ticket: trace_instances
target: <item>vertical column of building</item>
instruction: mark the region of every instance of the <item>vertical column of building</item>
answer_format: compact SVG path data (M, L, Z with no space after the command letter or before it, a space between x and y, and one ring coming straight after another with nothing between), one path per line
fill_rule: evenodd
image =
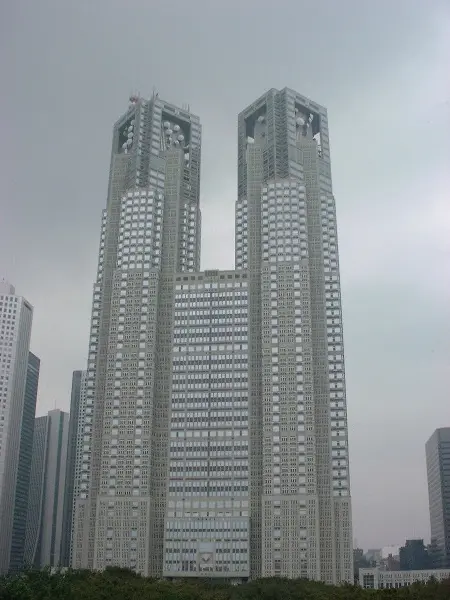
M49 422L49 427L47 441L44 486L40 539L40 549L39 566L60 566L60 557L62 536L65 486L65 476L67 460L67 451L69 414L59 410L53 410L48 412Z
M44 498L45 467L46 465L47 443L49 426L49 417L48 415L35 418L34 428L29 495L27 515L24 558L24 565L27 567L39 567L40 563L40 536L42 517L42 510Z
M69 422L69 414L58 410L51 410L46 417L40 417L35 420L35 438L33 446L33 454L31 478L32 484L28 507L28 516L26 542L27 566L44 567L48 566L55 567L61 566L61 560L64 508Z
M33 311L31 305L23 298L16 295L13 286L3 281L0 284L0 373L2 377L0 381L0 529L0 573L6 572L10 567L13 538L13 528L19 524L14 519L16 509L22 501L21 494L28 494L28 489L22 488L29 472L29 465L20 460L22 447L22 458L27 444L32 444L32 432L29 427L28 418L31 413L33 399L26 397L27 374L29 362L29 348ZM14 552L23 555L23 548L15 546ZM25 541L22 537L21 545Z
M426 459L428 486L432 556L433 568L450 569L450 499L448 491L450 484L450 427L436 429L426 444Z
M181 191L183 167L183 158L179 150L174 149L166 151L165 190L164 216L166 225L163 232L163 261L158 300L157 354L155 364L155 403L153 413L154 418L152 436L152 505L150 547L150 573L155 576L161 573L163 565L164 525L166 513L166 504L168 463L169 418L172 378L172 349L174 298L174 285L173 280L179 258Z
M86 418L92 418L92 424L85 425L82 461L82 477L86 475L80 495L76 500L76 509L73 546L73 566L93 568L96 524L97 498L99 492L102 452L103 422L109 348L109 335L114 274L117 264L117 250L122 196L126 190L140 183L143 179L141 163L145 152L143 141L145 114L145 104L136 98L132 98L129 109L125 115L115 124L113 138L107 207L103 215L97 278L94 288L87 375L86 406Z
M160 127L161 156L164 160L165 196L161 270L158 303L157 355L155 365L155 401L153 415L152 446L152 526L150 540L150 561L149 572L153 575L160 575L163 569L164 529L167 507L167 490L172 370L172 354L174 319L174 273L181 271L194 271L199 268L200 252L200 210L199 206L200 180L201 131L199 118L158 99L156 103L161 116Z
M312 359L313 389L315 420L315 437L316 453L315 462L317 491L319 500L319 543L321 578L330 583L336 581L335 562L335 552L334 519L331 484L331 446L327 339L324 284L323 257L318 180L317 150L315 140L304 140L299 137L307 199L309 257L310 274L312 346Z
M332 190L326 109L289 90L288 97L294 108L298 163L302 166L308 201L308 218L314 363L314 392L316 412L317 442L317 478L320 501L321 550L322 554L321 563L322 578L328 581L351 581L352 569L351 513L348 470L348 450L343 347L338 254L335 211Z
M22 418L18 468L15 493L14 510L10 563L9 567L10 571L19 571L23 569L25 564L25 543L27 523L27 515L30 490L30 481L35 417L40 365L40 359L29 351L23 412Z
M142 572L147 572L148 556L148 540L150 536L150 486L151 426L153 407L154 373L158 285L161 260L161 234L163 227L163 194L151 189L135 188L125 194L122 200L117 251L117 267L114 271L108 358L102 445L101 479L97 503L95 554L95 566L99 569L114 563L128 566Z
M266 205L267 216L262 218L262 310L263 343L262 354L263 405L264 415L261 427L264 435L264 488L267 495L263 495L263 516L261 521L263 545L263 573L319 578L329 582L351 580L351 523L347 455L347 433L338 263L334 208L332 197L326 110L291 90L271 90L255 102L239 116L239 195L244 197L248 182L244 165L260 148L264 183L273 181L273 212ZM294 446L293 414L297 411L296 452L304 458L304 466L297 465L298 480L295 494L289 498L290 490L294 490L293 480L283 487L282 467L275 464L273 453L274 434L279 433L280 460L285 466L286 484L295 467L288 468L290 453ZM281 504L301 503L307 518L286 523L284 532L276 525ZM248 267L246 242L250 243L250 231L237 218L237 266ZM291 560L279 538L294 540L300 560ZM297 190L304 198L304 203L295 205L291 178L304 186ZM280 348L283 356L271 353L272 334L284 341ZM299 217L304 222L294 235L291 227ZM272 189L268 188L260 201L267 202ZM238 201L238 215L249 208ZM294 355L290 359L288 342L292 338ZM297 384L296 407L294 410L294 378ZM301 251L298 257L294 251L295 246ZM285 274L292 269L292 280ZM323 216L324 202L327 210Z
M167 513L163 575L169 577L225 577L241 581L249 577L248 392L248 349L247 338L249 311L247 273L208 271L203 273L175 277L175 307L172 392L169 430L170 434Z
M258 113L260 100L256 102L252 120L248 121L245 113L239 114L238 131L238 198L236 206L236 247L235 252L236 268L248 270L249 302L249 325L248 334L249 356L249 405L250 513L250 571L252 579L261 575L262 527L263 440L262 435L262 387L261 352L261 195L266 157L264 153L265 140L258 134L262 130L261 125L264 121L264 104L262 104L263 112Z
M264 525L263 552L263 568L267 575L317 578L319 573L317 557L318 511L315 480L314 407L312 395L312 366L308 250L305 188L298 179L283 179L268 183L262 191L262 240L263 256L262 279L262 304L263 308L262 335L264 471L263 519Z
M197 269L199 258L199 222L200 127L198 118L163 101L155 94L149 103L133 96L129 111L115 124L107 208L103 216L98 272L94 291L88 364L79 496L76 500L73 542L73 565L99 569L112 563L127 566L144 573L161 574L162 558L168 415L170 396L173 278L174 271ZM168 197L167 207L164 195L166 190Z

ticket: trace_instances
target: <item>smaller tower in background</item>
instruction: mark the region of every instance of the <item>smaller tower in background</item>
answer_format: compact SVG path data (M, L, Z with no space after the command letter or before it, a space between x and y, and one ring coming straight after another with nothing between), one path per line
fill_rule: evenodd
M433 568L450 568L450 449L450 427L437 429L426 443L426 456L431 534L431 541L430 550Z
M14 287L3 279L0 283L0 574L16 568L20 568L23 557L23 550L26 513L31 450L39 369L39 359L29 353L33 308L23 297L16 295Z
M37 567L60 566L63 546L62 542L64 502L66 475L68 437L69 425L69 414L57 409L49 411L47 416L37 418L35 424L35 437L33 445L33 455L31 479L31 491L28 509L26 545L26 561L28 565Z
M83 435L86 422L85 408L86 388L86 371L78 370L73 372L72 379L70 413L68 437L67 458L65 481L65 490L63 523L61 557L61 566L70 566L71 562L71 544L73 528L74 505L75 499L80 491L81 479L81 467L83 443ZM86 426L90 427L89 421Z

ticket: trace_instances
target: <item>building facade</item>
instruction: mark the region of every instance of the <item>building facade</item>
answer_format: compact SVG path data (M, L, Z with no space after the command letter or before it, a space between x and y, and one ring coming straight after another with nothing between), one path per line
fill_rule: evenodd
M247 579L250 575L249 418L249 359L248 342L249 308L248 276L246 272L207 271L193 275L180 275L175 278L174 320L172 366L172 387L169 428L170 432L167 505L165 525L163 575L167 577L185 576L221 576L236 580Z
M24 529L23 516L27 502L29 470L28 455L33 436L33 424L29 419L34 417L36 400L33 377L33 369L36 365L29 350L33 312L33 308L23 297L16 295L14 287L2 280L0 286L0 533L0 574L19 567L23 554L23 537L17 537Z
M24 558L24 564L27 568L39 566L38 555L38 547L42 513L42 507L44 498L46 453L48 433L48 416L42 416L35 419L34 425L33 446L31 463L30 482L27 512Z
M434 568L450 568L450 427L437 429L426 443L426 458L430 516L432 559Z
M392 589L410 586L415 583L427 583L432 579L440 582L450 580L450 569L444 569L405 570L395 571L382 570L378 567L373 568L361 568L359 571L359 585L365 589Z
M74 507L75 499L79 494L81 482L81 464L77 463L77 457L80 458L82 449L85 421L86 373L86 371L77 370L73 372L72 378L71 395L69 422L65 484L65 491L62 536L61 557L60 562L62 566L71 566L71 543L73 532Z
M236 268L248 269L250 280L250 379L250 461L253 474L251 552L255 562L251 572L265 576L306 577L330 582L351 581L353 576L351 513L343 339L335 203L332 191L327 113L325 108L289 89L277 90L272 89L238 115L238 199L236 207Z
M82 483L76 500L72 565L94 569L117 563L156 576L183 577L203 574L240 580L260 576L308 577L332 582L353 581L352 542L344 363L335 205L332 191L326 110L292 90L271 90L238 115L238 198L236 206L236 271L200 271L200 123L197 117L154 96L149 102L133 96L128 110L114 126L108 201L103 216L97 280L94 287L86 392L86 420L80 457Z
M68 438L69 420L69 414L57 409L49 411L48 416L38 417L35 422L35 433L33 447L33 454L31 480L31 489L28 508L26 542L26 564L37 567L61 567L63 544L63 521Z
M410 540L406 540L405 545L399 548L399 570L420 570L433 568L430 562L430 556L424 543L423 539L414 539Z
M9 571L20 571L25 566L25 545L27 522L27 514L30 490L30 482L32 458L36 406L40 367L40 359L29 351L24 403L22 419L18 469L15 493L15 501L10 562Z

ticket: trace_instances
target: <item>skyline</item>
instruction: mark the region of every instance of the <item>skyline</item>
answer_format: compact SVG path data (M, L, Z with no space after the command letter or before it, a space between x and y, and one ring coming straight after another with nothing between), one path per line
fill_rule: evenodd
M140 87L145 96L154 82L162 96L180 104L187 101L203 121L202 225L203 268L233 268L237 112L270 87L288 85L328 106L332 140L333 180L337 206L345 337L353 507L354 535L365 548L429 535L424 444L435 428L448 425L445 369L450 359L445 306L448 287L444 274L449 248L443 238L449 225L444 206L447 143L427 121L448 123L444 82L439 83L440 63L432 57L444 43L438 34L447 24L433 25L439 15L431 13L421 26L434 34L436 49L412 48L409 36L397 30L404 47L391 57L384 86L375 81L387 64L353 84L344 78L339 90L333 90L333 77L344 76L339 67L303 78L304 60L295 77L273 66L246 83L233 98L224 81L206 91L195 78L180 94L179 74L166 80L163 66L171 70L176 63L152 64L145 82L123 63L116 84L110 71L94 85L95 95L86 88L82 97L62 89L65 103L54 103L59 86L34 98L37 112L44 115L42 132L39 119L21 112L21 99L15 91L5 103L15 100L13 124L22 121L30 128L12 139L13 158L17 138L26 171L32 173L36 188L5 172L7 206L1 211L8 216L0 225L0 271L36 308L31 349L42 358L42 375L37 416L57 405L64 410L69 406L71 371L84 368L88 344L91 285L95 271L101 213L105 195L105 177L109 158L110 124L123 109L130 88ZM61 128L59 139L63 150L55 185L50 173L57 158L51 148L55 138L43 125L64 119L66 109L86 117L81 133ZM34 206L50 197L55 220L71 218L71 231L40 225ZM11 230L32 261L11 261ZM375 19L375 31L385 33L383 48L394 49L393 31ZM40 133L38 147L48 148L41 156L33 155L33 133ZM66 307L54 334L50 327L58 307ZM432 169L425 175L423 149L430 149ZM74 172L64 165L71 153L81 166ZM393 112L380 110L387 89ZM240 76L221 64L221 73L240 81ZM412 28L421 15L419 4L412 11ZM392 239L380 249L380 229ZM414 517L407 519L403 509L406 497ZM80 217L69 204L84 201ZM60 78L59 65L53 63L53 77ZM37 227L23 240L28 223ZM401 8L395 7L391 16L401 19ZM410 475L407 483L397 476L399 472ZM392 196L398 201L398 211L390 206ZM209 230L216 220L224 229ZM412 380L409 373L418 373L422 381ZM67 314L77 315L70 324L66 320ZM161 23L167 14L159 6ZM421 325L424 331L419 338L415 332ZM386 445L379 445L381 435L386 436ZM75 83L74 64L68 60ZM402 440L399 436L404 429L409 435ZM404 220L401 206L409 208ZM369 36L365 48L376 40ZM353 117L358 118L358 127L352 126ZM428 141L415 147L416 139ZM386 396L381 408L378 403L381 396ZM373 300L372 311L364 305ZM406 67L401 62L409 52ZM36 171L31 159L41 165ZM66 261L58 266L58 255ZM393 315L393 326L385 321ZM120 9L113 4L113 16ZM429 212L424 214L424 198ZM391 125L399 132L393 135Z

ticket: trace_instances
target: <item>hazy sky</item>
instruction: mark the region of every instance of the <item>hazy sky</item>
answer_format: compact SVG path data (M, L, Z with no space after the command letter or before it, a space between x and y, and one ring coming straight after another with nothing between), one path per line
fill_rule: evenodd
M339 226L355 539L365 548L403 542L406 537L429 537L424 444L435 428L450 425L450 120L448 60L450 53L450 4L448 0L278 0L272 3L265 0L13 0L0 3L0 54L2 142L0 146L0 270L35 307L32 349L41 359L38 416L55 406L68 410L72 370L86 367L92 283L96 267L101 211L105 204L113 123L126 108L130 91L149 96L155 86L163 98L178 104L188 103L203 123L202 192L203 231L202 268L232 268L234 263L234 204L236 196L237 113L271 87L290 87L328 107L334 184Z

